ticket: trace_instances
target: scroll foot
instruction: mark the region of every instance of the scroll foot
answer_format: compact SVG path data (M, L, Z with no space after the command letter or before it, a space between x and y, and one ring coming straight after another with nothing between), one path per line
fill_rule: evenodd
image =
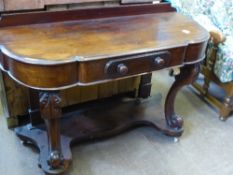
M179 90L184 86L194 82L197 77L200 70L200 67L199 62L198 64L188 65L182 67L179 74L175 76L175 81L170 89L165 102L165 116L167 124L171 129L178 130L183 130L182 125L183 127L183 119L175 114L174 105L176 96Z

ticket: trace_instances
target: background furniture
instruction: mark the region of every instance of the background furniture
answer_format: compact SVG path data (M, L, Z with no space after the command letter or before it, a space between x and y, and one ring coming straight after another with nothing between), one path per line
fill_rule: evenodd
M115 81L97 85L88 86L84 88L82 87L76 87L66 90L61 91L62 102L62 106L66 107L89 101L113 96L119 94L125 94L129 95L133 97L140 97L145 98L150 95L151 83L151 74L141 76L133 77L122 80ZM25 120L25 116L31 115L30 116L32 122L37 122L39 114L38 94L34 91L20 85L16 83L8 76L4 72L0 72L0 81L1 99L3 107L4 114L7 118L9 128L10 127L17 126L21 120ZM24 0L20 1L16 0L8 0L6 1L0 0L0 10L2 13L11 11L12 15L16 11L51 11L87 8L115 6L119 6L121 1L115 0L70 0L42 0Z
M171 0L172 4L181 13L191 17L198 22L210 32L211 38L208 46L206 58L201 67L201 75L198 80L192 85L201 95L203 97L213 105L219 108L220 112L220 119L224 120L228 118L233 110L233 47L232 49L233 43L233 1L225 0Z

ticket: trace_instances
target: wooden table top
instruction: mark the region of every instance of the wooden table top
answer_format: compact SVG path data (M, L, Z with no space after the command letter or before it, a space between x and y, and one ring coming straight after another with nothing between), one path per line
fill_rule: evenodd
M130 16L114 17L70 21L62 22L25 25L0 28L0 40L2 52L7 55L21 61L29 63L40 63L45 64L78 61L89 61L95 59L100 59L131 54L142 53L146 51L152 51L161 50L164 48L174 48L180 46L185 46L191 43L198 43L208 39L208 33L194 21L175 12L170 12L168 13L161 13L134 15Z
M72 87L78 85L83 86L105 82L168 68L198 63L204 59L205 55L205 50L209 37L208 32L191 19L175 12L175 9L171 7L169 3L163 3L155 5L133 5L118 7L97 8L62 11L46 12L27 12L12 14L7 13L1 15L0 26L0 68L20 84L34 89L47 90L58 90Z

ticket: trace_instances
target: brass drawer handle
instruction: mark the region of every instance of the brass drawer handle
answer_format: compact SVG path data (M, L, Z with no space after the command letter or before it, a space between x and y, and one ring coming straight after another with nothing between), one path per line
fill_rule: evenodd
M126 75L128 72L128 67L124 64L122 63L118 65L117 68L117 72L122 75Z
M158 66L163 66L165 64L165 60L160 57L156 57L154 60L154 63Z

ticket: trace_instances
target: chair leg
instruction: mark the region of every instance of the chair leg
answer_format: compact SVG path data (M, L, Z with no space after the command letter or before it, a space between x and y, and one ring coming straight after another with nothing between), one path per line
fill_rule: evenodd
M225 121L229 116L232 111L233 91L233 87L231 83L228 88L227 86L226 93L226 97L224 99L224 104L222 108L221 106L220 113L220 120Z
M207 95L208 93L210 83L210 79L209 72L207 72L204 77L203 91L203 95Z

